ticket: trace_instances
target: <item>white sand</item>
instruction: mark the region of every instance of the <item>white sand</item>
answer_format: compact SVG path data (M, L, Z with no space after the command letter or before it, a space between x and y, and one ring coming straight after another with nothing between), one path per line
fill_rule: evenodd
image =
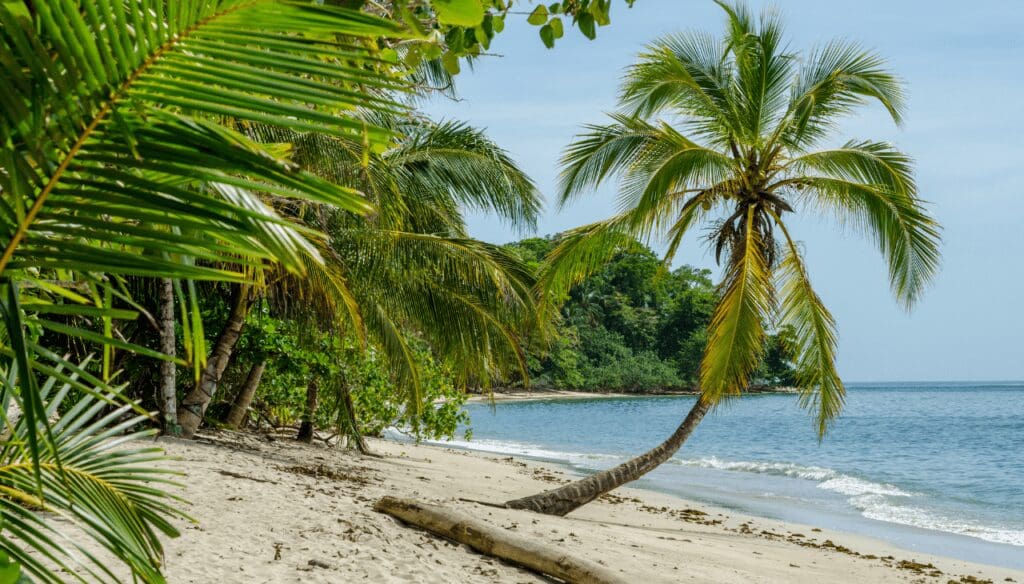
M458 500L464 498L499 502L546 488L566 477L560 471L516 460L454 450L373 440L370 445L385 458L365 458L338 448L300 445L290 440L269 441L253 434L206 434L199 441L161 440L170 455L178 458L167 466L187 473L189 512L199 523L185 526L182 537L167 542L167 574L171 583L229 583L466 582L532 583L550 581L407 526L372 510L372 503L384 494L417 498L457 507L506 528L618 569L635 582L794 583L845 582L959 582L964 575L1000 582L1024 582L1023 572L904 552L875 540L749 517L703 508L706 516L686 509L703 509L685 500L634 489L617 490L613 499L597 501L563 518L486 507ZM936 566L922 572L896 567L902 559ZM861 555L817 547L827 540ZM319 477L296 473L296 468L321 473Z

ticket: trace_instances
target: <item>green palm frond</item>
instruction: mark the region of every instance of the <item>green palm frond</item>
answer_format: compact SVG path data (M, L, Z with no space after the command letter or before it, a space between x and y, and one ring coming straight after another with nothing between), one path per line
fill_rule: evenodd
M161 535L176 536L179 532L170 521L186 518L177 508L181 501L164 490L175 485L174 474L153 465L163 458L161 449L150 446L133 446L130 442L154 433L131 431L149 417L132 413L133 405L124 403L118 394L103 394L102 386L74 403L67 403L77 388L54 377L47 378L37 391L46 417L35 420L26 415L15 420L8 417L9 404L24 405L29 396L20 389L15 368L1 376L4 436L0 448L0 512L3 518L0 549L20 565L23 572L37 582L56 583L66 582L69 574L83 582L121 582L127 580L106 565L107 561L57 527L51 517L60 517L108 554L124 563L130 570L134 582L163 583ZM34 435L42 441L37 458L28 445ZM49 428L46 418L59 416L58 420ZM70 372L70 378L80 383L78 373Z
M839 120L870 101L876 101L886 108L893 120L898 124L902 122L905 108L904 90L901 81L887 69L885 61L878 55L850 42L833 41L813 51L807 56L792 85L787 117L788 123L779 126L776 135L787 148L802 149L811 147L834 132Z
M785 112L793 66L793 56L786 53L783 44L783 27L777 14L769 11L763 12L758 23L744 5L731 6L720 0L715 2L725 9L730 19L726 43L733 56L735 74L733 86L735 110L733 116L738 123L734 129L734 135L737 142L747 145L756 145L761 141L767 130L776 126Z
M346 260L345 265L353 280L374 284L360 287L356 294L362 306L383 306L390 318L422 335L439 354L457 356L453 361L455 366L464 370L464 377L494 378L488 371L508 371L507 366L517 370L521 365L518 328L528 317L533 306L532 276L516 257L501 247L469 239L458 239L425 234L369 229L335 234L335 245Z
M412 123L401 124L397 129L403 137L398 146L383 153L384 163L393 168L397 190L412 199L451 201L459 205L462 209L488 213L506 221L513 227L524 231L534 229L542 207L540 195L532 181L507 154L481 131L460 122L448 121L437 123L414 119Z
M585 125L586 132L575 139L565 151L560 161L561 166L559 206L563 207L569 202L631 165L656 139L658 134L657 128L638 119L618 114L612 114L613 123L605 125Z
M837 332L834 319L812 287L801 253L785 226L780 221L779 226L784 235L785 250L776 272L781 296L779 320L783 326L791 326L794 334L792 350L796 356L796 371L797 385L801 392L801 404L814 413L818 428L819 437L824 436L830 423L840 412L844 401L845 389L836 369Z
M809 153L792 159L789 164L795 176L780 182L785 186L792 185L802 190L793 198L834 213L841 219L853 221L875 238L888 263L893 292L905 306L910 307L917 301L938 270L940 234L938 225L927 213L923 202L918 198L911 159L888 144L875 142L849 142L840 148Z
M0 270L37 266L88 267L112 273L145 273L126 246L163 240L170 227L182 227L203 248L227 228L240 228L232 208L217 205L185 185L196 182L218 182L289 197L308 198L360 212L368 207L354 191L322 181L236 133L203 118L222 116L335 135L366 135L372 142L386 139L385 132L339 114L358 105L396 106L357 90L356 86L396 86L376 67L369 51L335 39L400 33L395 24L339 8L284 2L197 2L169 7L161 0L142 0L126 3L86 3L82 10L64 2L38 2L34 21L11 3L0 4L0 22L4 24L3 52L7 57L0 98L7 105L0 132L13 151L2 166L9 241L0 259ZM78 220L104 214L105 226ZM207 214L204 223L185 222L201 213ZM117 229L125 223L143 234ZM267 234L250 233L254 242ZM254 251L241 246L235 254Z
M709 324L707 345L700 369L700 384L702 395L712 404L729 395L737 395L747 387L751 375L759 365L764 346L765 332L765 319L773 313L775 301L771 277L771 267L766 259L768 251L756 226L756 208L750 207L746 214L742 238L732 252L721 288L722 295Z
M620 103L633 117L646 118L665 112L685 110L689 117L689 123L699 135L710 137L728 136L735 132L736 98L731 88L733 68L726 46L712 35L703 33L668 35L650 45L639 57L638 62L628 69L620 91Z
M395 137L383 150L366 155L356 140L253 125L247 131L259 141L294 143L296 159L308 170L329 179L356 185L376 207L369 221L319 206L290 207L287 214L330 235L320 254L324 259L323 271L308 270L314 281L281 275L267 293L314 317L320 325L364 335L390 366L396 385L406 392L409 408L421 408L418 366L407 337L414 335L428 342L463 382L481 385L510 372L526 373L520 344L531 315L533 277L518 260L500 248L467 238L463 215L466 208L492 213L520 230L533 227L542 206L534 184L503 151L478 130L457 122L435 123L416 115L400 117L368 111L359 113L371 124L391 131Z

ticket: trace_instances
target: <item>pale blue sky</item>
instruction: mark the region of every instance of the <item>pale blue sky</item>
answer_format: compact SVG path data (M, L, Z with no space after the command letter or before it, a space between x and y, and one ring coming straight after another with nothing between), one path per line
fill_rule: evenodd
M896 130L880 111L872 109L845 124L842 138L889 139L916 158L920 191L944 226L943 268L936 282L912 314L904 313L892 300L886 279L886 268L874 246L857 233L826 221L801 221L796 236L806 244L812 279L837 319L840 331L840 372L847 381L892 380L1024 380L1024 314L1021 290L1024 276L1024 116L1024 3L1017 0L927 1L859 0L855 1L783 0L751 3L756 8L771 4L784 14L793 48L804 48L838 37L856 40L884 55L907 83L910 99L906 125ZM486 58L459 76L460 103L434 101L425 107L433 117L457 118L483 128L531 174L546 195L553 195L559 154L582 123L603 121L603 112L614 109L618 77L646 42L666 33L690 29L721 30L722 12L709 0L638 0L632 9L615 0L612 25L601 29L595 42L569 30L554 50L546 50L524 16L509 16L509 25L490 48L500 56ZM538 234L550 234L612 214L614 190L609 186L560 213L550 208L541 221ZM493 242L506 242L520 237L493 219L475 216L470 222L474 236ZM704 246L694 239L680 253L679 262L714 268Z

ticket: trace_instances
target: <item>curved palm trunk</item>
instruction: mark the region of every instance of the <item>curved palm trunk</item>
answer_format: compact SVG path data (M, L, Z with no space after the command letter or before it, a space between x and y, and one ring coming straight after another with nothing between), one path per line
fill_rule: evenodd
M297 440L307 443L312 443L314 436L314 426L315 414L318 406L319 388L318 382L315 378L311 378L307 386L306 402L302 419L297 436Z
M242 427L266 366L266 360L262 360L252 366L241 388L235 398L231 408L225 420L226 425L230 428L236 430Z
M161 414L162 430L164 434L175 435L180 433L177 414L177 398L176 363L169 361L161 361L157 400ZM166 355L175 356L176 352L175 321L174 310L175 297L173 280L168 278L160 278L159 283L159 323L160 351Z
M234 291L232 310L216 342L206 365L201 373L199 382L183 400L178 411L178 421L181 427L183 437L192 438L201 424L206 410L216 392L220 380L226 368L233 350L240 336L250 306L248 285L242 285Z
M674 455L690 435L710 408L710 404L699 397L685 419L670 437L658 446L642 455L629 460L617 466L555 489L530 496L506 502L504 506L514 509L524 509L546 514L562 516L595 499L601 495L641 477L666 461Z

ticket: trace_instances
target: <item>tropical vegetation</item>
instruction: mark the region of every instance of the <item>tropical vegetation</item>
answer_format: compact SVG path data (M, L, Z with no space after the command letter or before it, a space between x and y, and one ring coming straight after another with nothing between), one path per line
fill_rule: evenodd
M693 391L697 386L700 362L707 340L706 333L718 296L709 271L684 265L672 270L643 243L635 240L624 244L610 260L569 290L555 319L555 333L547 344L526 347L530 384L532 388L605 392L638 392ZM752 384L769 388L785 387L793 383L792 353L789 349L790 329L784 328L767 334L764 360L752 377ZM528 238L508 245L535 271L544 270L544 259L558 247L560 238Z
M497 31L513 3L454 0L433 5L423 2L359 3L216 0L183 3L152 0L101 2L3 0L0 4L0 193L0 228L6 235L0 260L2 399L8 432L2 442L10 472L1 479L7 497L0 513L0 568L5 581L30 577L42 581L62 581L64 568L79 578L107 582L122 578L94 555L58 545L53 532L33 527L58 512L124 562L135 581L161 582L161 544L153 529L173 534L167 521L177 515L166 494L137 464L154 462L127 450L104 454L114 435L139 426L143 419L102 416L89 399L143 413L117 381L133 355L164 360L159 398L165 429L176 430L179 421L172 415L176 368L191 367L196 388L212 391L230 357L227 338L207 352L203 296L231 285L240 314L282 279L337 288L342 309L355 314L354 304L324 271L328 240L304 213L321 212L352 229L378 253L427 257L449 277L434 284L474 301L473 294L505 295L516 285L525 303L527 286L495 274L506 254L478 243L408 231L361 232L360 217L378 217L379 205L350 185L306 167L295 155L296 143L306 136L359 146L349 153L363 161L389 148L398 131L377 121L407 115L410 90L432 91L431 83L458 69L458 59L475 57ZM383 316L370 310L361 317L373 325L345 331L363 348L377 341L379 354L410 353L417 330L393 331L385 343L366 335L386 330L388 319L408 316L409 306ZM607 14L607 2L575 2L563 12L575 22ZM197 425L209 399L186 398L186 429ZM378 268L362 253L347 265L357 278ZM451 361L464 366L473 335L463 335ZM485 282L481 264L488 270L487 290L453 279L476 268L477 284ZM145 346L146 327L162 332L156 348ZM392 299L375 292L365 308L380 308ZM185 354L177 357L173 322L177 321ZM486 319L482 310L476 320L461 321L466 329ZM488 350L469 363L476 366L494 352ZM452 298L438 309L459 309ZM504 313L523 305L506 301ZM86 565L67 565L73 555ZM158 311L145 301L160 298ZM480 369L457 367L459 375Z
M366 451L362 436L396 426L418 438L450 437L465 421L465 390L486 390L497 383L624 391L700 387L701 399L673 437L653 452L582 484L509 504L559 514L645 472L676 451L709 407L755 383L798 385L824 431L843 401L834 365L835 324L810 286L802 255L784 220L797 209L823 210L864 225L887 257L894 291L909 307L936 271L938 230L916 193L909 158L886 143L862 141L818 149L830 139L837 119L869 100L878 101L900 122L901 87L877 57L850 44L832 43L798 61L783 45L778 21L729 6L726 38L677 35L653 44L627 76L620 110L608 124L590 127L565 153L562 204L617 175L621 178L622 214L557 236L498 247L469 237L464 212L487 211L524 233L533 230L542 204L534 184L484 132L459 122L427 120L414 109L431 94L453 95L453 75L486 53L509 15L522 15L549 48L571 27L590 39L610 18L611 0L569 0L537 5L509 0L393 0L384 2L277 0L0 1L0 229L5 235L0 261L0 457L0 581L164 581L161 537L175 536L183 515L175 476L161 470L160 450L130 441L157 432L191 437L203 423L233 428L253 424L294 429L307 442L326 430ZM686 234L703 221L726 275L716 287L707 271L669 267ZM666 236L667 256L659 259L645 246L657 235Z

